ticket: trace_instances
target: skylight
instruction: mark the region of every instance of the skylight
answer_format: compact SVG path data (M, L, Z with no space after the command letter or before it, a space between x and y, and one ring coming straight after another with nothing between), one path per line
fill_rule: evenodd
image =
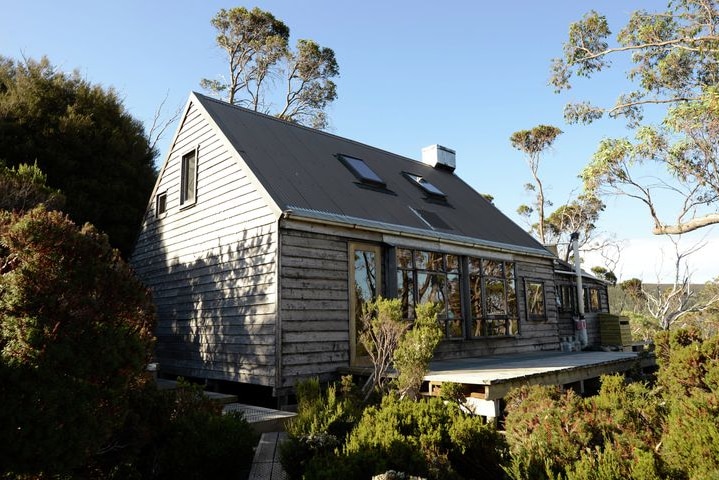
M338 157L342 162L355 176L359 180L364 183L382 187L385 187L386 185L382 178L377 174L361 159L342 154L339 154Z
M421 176L405 172L404 173L405 177L412 182L418 186L423 190L430 195L437 197L446 197L446 194L433 184Z

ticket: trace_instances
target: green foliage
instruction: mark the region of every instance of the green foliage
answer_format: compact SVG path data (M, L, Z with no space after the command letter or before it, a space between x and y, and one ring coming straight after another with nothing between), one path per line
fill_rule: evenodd
M18 63L0 56L0 150L3 159L10 168L35 164L47 175L47 187L61 191L66 199L65 210L78 225L88 221L109 235L111 243L126 254L132 249L155 179L153 163L156 153L150 146L142 125L126 111L114 90L106 90L85 80L78 71L68 74L58 71L46 58Z
M107 238L89 225L79 228L59 212L48 212L41 207L24 214L0 213L0 381L3 403L0 413L0 464L5 471L54 474L67 471L81 464L103 444L117 426L123 422L127 409L127 392L142 371L150 355L153 341L154 310L147 290L133 277L129 268L107 242Z
M302 478L307 472L307 468L316 469L320 466L325 467L332 461L326 457L333 457L337 448L341 447L351 429L355 426L361 415L361 406L358 391L352 381L352 377L348 376L342 379L339 393L336 385L330 385L323 391L317 378L303 381L297 384L298 414L287 426L289 439L280 446L280 459L284 469L290 478ZM307 478L317 478L315 475Z
M656 339L657 360L661 368L658 377L658 383L664 391L668 409L666 432L663 441L662 454L672 471L685 473L688 479L717 478L719 474L719 426L716 421L719 416L719 335L703 341L697 330L680 330L675 332L662 332Z
M361 343L367 352L373 364L373 373L365 388L367 397L373 390L379 393L383 393L387 382L387 373L392 363L394 353L402 337L411 325L403 319L401 300L378 297L374 300L364 304L361 317L362 327L359 337Z
M337 97L336 85L331 79L339 75L339 68L332 49L319 46L315 41L304 39L298 40L294 52L289 46L290 31L286 24L269 13L255 7L252 11L240 6L227 10L222 8L210 21L217 31L216 44L226 53L230 72L229 80L201 79L201 86L217 94L227 92L227 102L267 113L271 112L280 118L318 128L326 128L328 124L325 109ZM284 82L278 82L288 89L276 96L281 99L280 108L274 108L272 97L268 95L269 87L276 78L284 78Z
M349 436L344 452L350 461L363 466L363 478L386 471L390 469L431 478L460 478L465 475L469 478L498 478L501 474L501 462L505 455L505 444L500 434L490 425L485 424L480 417L463 414L456 405L445 405L440 399L434 398L418 402L400 399L388 394L379 407L368 407L359 423Z
M641 10L633 12L624 27L619 29L612 45L610 28L605 17L594 11L589 12L581 20L570 25L568 41L564 44L563 57L554 60L551 82L559 92L570 88L572 76L591 77L610 66L612 57L627 56L632 65L626 72L629 92L620 94L612 107L599 107L585 101L567 105L564 115L569 122L589 123L606 115L625 118L630 128L636 128L635 138L603 139L593 159L581 175L587 192L594 194L627 195L644 203L653 225L653 234L679 234L702 228L719 222L717 211L717 184L713 180L717 175L717 139L719 135L719 108L717 84L719 78L718 41L715 32L719 26L719 9L715 0L691 1L668 1L665 10L652 12ZM676 205L675 224L664 223L655 200L658 191L675 193L671 204ZM646 105L665 109L665 118L659 125L650 125L644 121L643 110ZM646 180L645 170L652 170L652 179L659 170L667 174L659 182Z
M601 390L597 396L582 400L572 394L545 387L524 388L513 393L510 398L506 426L512 461L507 471L513 479L622 479L626 478L654 480L660 478L693 479L719 478L719 336L704 341L698 331L678 330L658 333L656 350L659 369L656 388L652 389L642 382L627 383L619 376L603 377Z
M416 318L410 330L406 331L401 338L393 355L394 364L398 374L396 382L400 396L414 399L418 396L424 378L429 368L429 364L437 346L444 336L437 319L440 308L438 304L426 303L416 306Z
M0 210L15 211L27 211L41 204L50 210L58 210L62 208L65 201L64 197L59 191L49 188L46 183L47 178L36 164L32 165L21 164L16 167L7 168L0 163Z
M630 478L635 469L654 471L660 463L653 451L660 442L664 417L660 399L642 383L626 384L621 376L602 376L602 387L598 395L585 400L570 391L563 393L554 387L526 387L517 391L508 399L509 411L505 425L512 458L508 472L513 479L561 478L564 473L570 478ZM593 477L586 474L601 476Z
M122 480L130 478L163 479L245 478L249 471L253 456L253 449L257 442L257 435L239 413L222 414L219 405L207 398L200 387L181 381L179 388L172 390L159 390L151 383L131 392L129 413L124 424L114 434L101 454L95 456L90 464L81 469L82 477L112 480Z

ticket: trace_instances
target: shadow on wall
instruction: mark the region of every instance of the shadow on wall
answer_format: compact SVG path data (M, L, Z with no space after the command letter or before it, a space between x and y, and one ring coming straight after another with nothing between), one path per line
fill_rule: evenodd
M220 230L203 236L197 231L181 232L182 226L165 232L160 222L150 217L146 223L149 227L140 237L133 262L140 277L152 290L158 314L156 355L162 374L268 385L274 384L275 367L276 267L276 237L274 225L265 225L246 231L236 224L232 230Z

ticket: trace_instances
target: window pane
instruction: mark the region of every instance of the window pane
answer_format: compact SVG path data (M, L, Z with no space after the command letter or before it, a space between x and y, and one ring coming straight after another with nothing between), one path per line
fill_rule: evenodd
M418 251L420 250L414 251L415 269L425 270L428 268L429 260L429 253L425 251Z
M503 280L493 279L485 279L485 287L486 303L485 303L487 315L499 315L506 314L505 297L505 284Z
M518 316L517 297L516 290L516 285L514 281L507 281L506 285L507 297L507 314L514 317Z
M447 274L447 285L448 307L448 318L455 319L462 319L461 298L461 289L460 276L456 274Z
M451 338L463 338L462 323L461 319L457 318L458 319L451 319L447 321L448 325L447 324L448 330L448 336Z
M595 312L600 310L600 304L599 291L595 288L590 288L589 291L590 311Z
M480 318L483 316L482 309L481 281L481 277L478 275L470 275L470 292L471 314L473 318Z
M359 180L380 185L384 185L385 183L364 161L364 160L349 156L343 155L339 155L349 167L352 172Z
M483 260L482 264L483 268L482 272L484 276L499 277L504 277L503 264L501 261L487 260Z
M505 278L506 278L513 281L515 278L514 267L514 263L512 262L505 262L504 267Z
M412 260L413 253L410 249L406 249L396 248L397 262L397 268L407 268L411 269L413 265Z
M509 335L517 335L519 332L519 323L517 318L511 318L509 321Z
M375 267L376 263L375 258L375 253L371 251L356 250L354 255L355 269L355 290L357 294L357 298L363 303L371 300L375 298L377 294L376 275Z
M436 271L444 271L444 255L440 253L434 252L429 252L428 259L427 270Z
M442 274L417 273L418 290L417 303L422 303L431 302L440 304L444 307L446 305L445 290L446 277Z
M490 319L486 321L487 336L500 336L509 335L506 327L506 320L502 319Z
M485 336L484 328L485 324L484 320L480 318L472 318L472 337L478 337Z
M460 273L460 266L459 257L455 255L446 255L446 271L449 273Z
M469 273L476 274L480 274L481 272L481 260L478 258L470 257L468 258L469 262Z
M402 311L403 318L412 319L414 318L414 307L415 303L414 288L414 274L410 271L397 271L397 277L398 297L401 301Z
M545 317L544 287L543 283L528 281L526 285L527 304L528 314L531 316L538 316Z

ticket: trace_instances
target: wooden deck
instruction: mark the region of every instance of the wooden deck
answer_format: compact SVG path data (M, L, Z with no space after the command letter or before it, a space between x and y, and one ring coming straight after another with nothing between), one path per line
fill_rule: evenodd
M468 400L475 413L490 417L499 417L499 401L513 388L525 385L533 385L537 384L566 386L575 385L582 391L586 380L594 379L602 375L628 371L634 368L654 367L654 358L643 356L636 352L569 352L549 351L526 354L509 355L434 361L430 365L430 370L425 379L429 385L429 394L436 394L442 383L449 382L463 384L468 395Z

